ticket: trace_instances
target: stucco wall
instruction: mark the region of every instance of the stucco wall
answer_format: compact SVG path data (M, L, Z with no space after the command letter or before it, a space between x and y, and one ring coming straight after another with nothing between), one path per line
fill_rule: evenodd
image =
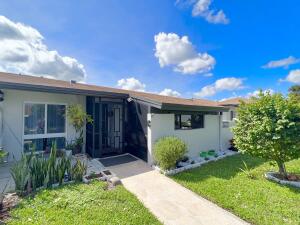
M3 116L3 148L11 154L9 160L12 160L13 155L17 159L19 159L23 151L23 145L22 147L23 139L23 110L24 102L56 103L63 103L68 105L73 104L81 104L85 110L85 96L74 95L58 94L39 92L22 91L14 90L2 90L4 93L5 99L2 104ZM67 135L66 139L69 141L74 139L76 137L76 133L73 127L67 121L67 125L66 130Z
M188 155L192 157L198 156L200 151L206 151L211 149L218 150L220 145L219 140L219 115L205 115L204 123L204 128L199 129L185 130L175 130L174 125L174 114L148 114L148 120L151 120L151 126L148 130L148 146L149 154L151 157L154 144L160 138L166 136L176 136L183 140L187 144L188 148Z
M229 128L221 128L221 143L222 149L228 149L230 146L230 142L229 144L230 139L234 138L233 137L233 134L231 130L231 127L227 127Z

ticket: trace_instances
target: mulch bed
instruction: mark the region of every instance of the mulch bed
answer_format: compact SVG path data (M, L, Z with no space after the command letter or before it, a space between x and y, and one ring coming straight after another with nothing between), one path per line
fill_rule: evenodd
M300 182L300 175L294 174L288 174L287 177L288 178L286 178L280 174L278 173L274 174L273 175L273 176L281 180L291 181Z
M1 206L0 204L0 224L5 224L5 220L6 222L10 217L9 211L13 208L18 204L20 200L19 196L15 193L9 193L5 195L3 201Z

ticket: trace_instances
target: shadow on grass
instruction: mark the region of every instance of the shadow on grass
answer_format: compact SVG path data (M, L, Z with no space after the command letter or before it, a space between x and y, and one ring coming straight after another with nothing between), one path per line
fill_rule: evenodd
M202 166L198 168L193 169L174 175L174 178L178 180L191 182L196 183L202 180L204 180L210 177L215 177L228 180L232 178L241 172L240 168L244 168L243 160L246 163L249 169L254 169L267 161L262 159L253 157L246 155L238 154L240 155L236 155L229 157L225 158L215 162L211 162Z

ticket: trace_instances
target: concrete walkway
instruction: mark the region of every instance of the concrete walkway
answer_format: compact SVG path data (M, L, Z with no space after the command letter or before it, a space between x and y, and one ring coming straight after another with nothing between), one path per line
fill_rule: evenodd
M127 189L138 197L141 202L163 223L169 225L190 225L194 224L201 225L243 225L248 224L236 216L205 199L199 196L156 171L152 170L122 179L122 182ZM122 171L126 170L124 165L122 165Z
M2 163L0 166L0 193L4 193L11 192L15 190L15 184L12 177L10 173L10 169L13 164L11 163Z

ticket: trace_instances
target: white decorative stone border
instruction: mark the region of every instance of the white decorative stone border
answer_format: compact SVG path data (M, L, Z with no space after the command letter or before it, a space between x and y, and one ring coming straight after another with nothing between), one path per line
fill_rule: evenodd
M173 175L183 171L199 167L210 162L219 160L226 157L234 155L239 154L239 152L229 151L231 150L228 150L224 151L216 152L220 154L218 157L211 156L208 160L203 160L199 162L199 161L192 164L190 162L188 165L182 166L182 167L166 171L161 170L157 165L153 165L152 167L156 170L166 175ZM191 159L191 161L197 161L192 159Z
M295 187L300 188L300 181L293 181L281 180L275 177L274 174L278 174L275 172L269 172L265 173L265 175L266 179L271 180L280 184L285 185L289 185Z

